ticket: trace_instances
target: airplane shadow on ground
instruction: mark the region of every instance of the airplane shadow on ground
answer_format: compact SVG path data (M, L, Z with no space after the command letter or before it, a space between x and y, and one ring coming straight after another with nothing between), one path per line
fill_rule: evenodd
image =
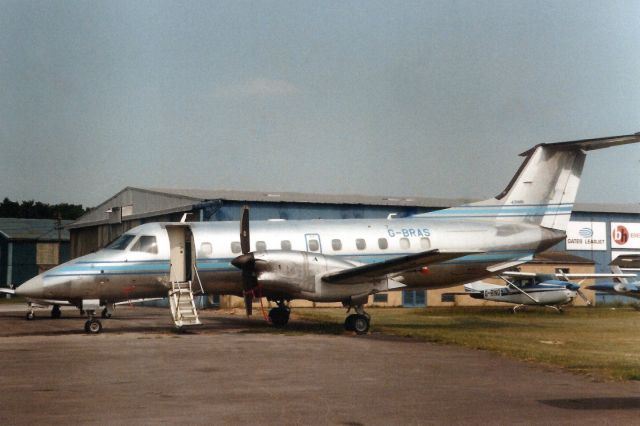
M640 397L604 397L600 398L575 398L567 399L543 400L537 401L543 404L557 408L575 410L631 410L635 409L640 410Z

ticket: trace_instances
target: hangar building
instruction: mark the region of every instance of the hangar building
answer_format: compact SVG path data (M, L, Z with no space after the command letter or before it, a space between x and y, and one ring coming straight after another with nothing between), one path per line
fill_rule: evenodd
M0 218L0 286L5 287L19 284L60 263L68 261L70 257L69 231L63 228L73 221L62 221L47 219L30 219Z
M316 219L385 218L391 214L402 217L441 209L475 201L466 199L446 199L415 197L386 197L351 195L330 195L276 192L255 192L187 189L158 189L127 187L113 196L67 227L70 233L71 251L72 258L94 251L104 246L129 229L147 222L179 221L185 213L190 214L189 221L218 221L239 220L241 206L250 205L252 220L282 219L287 220ZM593 265L587 269L599 272L609 272L608 265L614 257L622 253L640 253L640 204L607 205L593 204L576 204L573 211L566 241L559 243L552 251L568 251L570 258L555 257L544 260L545 265L577 271L578 266ZM377 302L387 305L418 306L457 303L450 300L443 300L439 294L431 291L406 291L400 296L390 296L384 301L384 295L378 295ZM612 296L599 296L599 301L607 301Z

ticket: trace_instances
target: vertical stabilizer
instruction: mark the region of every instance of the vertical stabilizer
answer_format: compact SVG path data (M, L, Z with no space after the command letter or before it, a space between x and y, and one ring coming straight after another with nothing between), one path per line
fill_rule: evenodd
M640 133L629 135L538 145L523 153L525 160L505 190L494 198L466 205L425 214L420 216L439 218L471 218L534 224L555 230L566 231L578 189L587 151L625 144L640 142Z

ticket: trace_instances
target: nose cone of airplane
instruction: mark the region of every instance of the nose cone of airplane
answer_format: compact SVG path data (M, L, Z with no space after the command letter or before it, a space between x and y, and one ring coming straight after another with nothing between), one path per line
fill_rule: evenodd
M15 294L19 296L30 297L36 298L43 297L44 289L44 279L39 275L25 282L15 289Z

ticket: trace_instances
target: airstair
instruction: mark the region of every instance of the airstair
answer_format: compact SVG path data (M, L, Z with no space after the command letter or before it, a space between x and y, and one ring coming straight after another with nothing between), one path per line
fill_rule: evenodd
M179 329L185 326L197 325L201 324L198 317L198 313L195 304L191 281L179 281L171 283L171 288L169 292L169 298L172 316L176 327Z

